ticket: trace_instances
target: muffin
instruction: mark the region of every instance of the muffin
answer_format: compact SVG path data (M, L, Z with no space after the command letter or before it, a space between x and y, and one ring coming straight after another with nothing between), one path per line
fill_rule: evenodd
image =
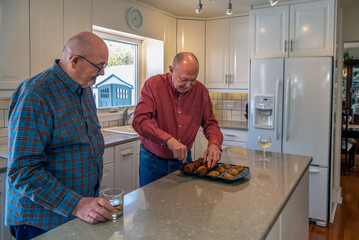
M239 173L239 171L237 169L233 168L234 169L230 169L228 172L229 174L234 175L238 175Z
M216 171L212 171L207 174L210 176L218 177L220 174L220 172Z
M201 166L197 169L197 173L201 174L205 174L209 171L208 170L206 166Z
M221 166L224 167L226 169L230 169L231 167L231 165L227 163L225 163Z
M234 176L228 173L224 175L223 174L223 178L228 179L233 179L234 177Z
M227 170L223 167L218 167L216 170L221 173L227 172L225 171Z
M193 172L195 168L194 167L191 163L187 164L186 164L183 169L185 173L186 172Z

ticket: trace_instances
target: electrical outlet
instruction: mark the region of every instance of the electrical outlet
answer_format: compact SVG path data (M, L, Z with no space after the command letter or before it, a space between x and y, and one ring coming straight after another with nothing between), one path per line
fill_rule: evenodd
M228 110L233 110L235 107L235 102L233 101L224 101L223 104L223 109Z

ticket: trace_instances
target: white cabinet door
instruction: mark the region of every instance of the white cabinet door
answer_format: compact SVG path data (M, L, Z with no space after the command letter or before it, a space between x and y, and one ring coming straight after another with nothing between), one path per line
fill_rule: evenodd
M135 180L135 189L139 188L140 187L139 180L139 161L140 145L141 144L140 140L137 140L136 143L136 158L135 175L136 179Z
M229 56L230 60L229 71L229 87L232 88L248 89L249 73L249 38L248 34L249 30L249 17L238 17L236 18L231 18L229 23L230 25L230 51Z
M29 46L30 42L29 25L29 0L0 0L0 89L14 89L23 81L30 77L30 50Z
M211 20L206 22L206 84L207 88L228 88L229 61L229 19L222 19L218 20Z
M106 147L104 151L103 158L103 165L104 163L103 170L103 174L100 186L100 192L104 191L106 189L115 187L114 186L114 155L115 147Z
M4 172L5 173L0 173L0 239L3 240L12 240L9 227L5 226L4 225L4 221L5 197L5 185L6 173Z
M326 0L321 1L317 1L267 8L252 10L250 14L251 58L272 58L295 57L328 56L333 56L334 52L334 1Z
M109 189L114 187L114 163L110 163L103 166L103 173L102 180L100 186L100 192L105 191L103 190Z
M78 33L83 31L87 31L92 32L92 23L91 0L75 0L77 1L69 0L64 0L64 39L63 46L69 38Z
M114 186L117 188L123 188L126 194L136 189L136 184L138 180L136 180L137 176L136 161L137 163L137 145L136 141L122 144L115 146L115 159L114 161L115 167Z
M205 37L206 37L205 33L206 29L205 25L205 21L197 20L183 20L179 19L177 22L177 52L191 52L196 55L199 62L199 73L197 79L203 83L204 83L205 55Z
M319 2L314 2L303 4L299 4L290 6L290 44L291 44L289 53L291 57L312 56L332 56L334 53L333 41L334 21L333 1L321 1Z
M64 23L63 14L63 1L55 0L30 0L30 31L31 65L31 76L33 76L49 67L53 64L54 60L61 57L63 46L63 27Z
M195 150L193 156L193 161L197 160L199 158L203 158L204 152L207 148L208 144L208 142L206 138L203 133L203 130L199 130L196 137L194 145L195 145Z
M206 21L206 85L208 88L229 89L248 89L249 69L249 56L248 52L249 44L248 33L249 25L247 16L240 17L215 20Z
M280 6L278 7L274 7L254 10L250 12L250 19L251 53L251 57L254 58L288 57L288 53L286 45L288 40L288 36L289 10L289 6Z

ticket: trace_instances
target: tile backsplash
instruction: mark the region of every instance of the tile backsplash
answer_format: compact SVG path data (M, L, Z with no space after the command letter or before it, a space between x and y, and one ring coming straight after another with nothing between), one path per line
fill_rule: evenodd
M242 93L210 93L210 95L214 109L215 109L215 117L220 120L246 121L246 119L244 115L246 111L245 107L248 101L248 94Z

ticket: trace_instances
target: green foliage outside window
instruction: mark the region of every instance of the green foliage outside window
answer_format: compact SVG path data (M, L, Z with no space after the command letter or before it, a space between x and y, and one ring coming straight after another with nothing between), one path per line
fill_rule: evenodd
M133 50L129 50L118 45L116 42L108 41L104 40L107 44L109 51L109 53L108 66L125 65L130 65L134 63L134 61Z

